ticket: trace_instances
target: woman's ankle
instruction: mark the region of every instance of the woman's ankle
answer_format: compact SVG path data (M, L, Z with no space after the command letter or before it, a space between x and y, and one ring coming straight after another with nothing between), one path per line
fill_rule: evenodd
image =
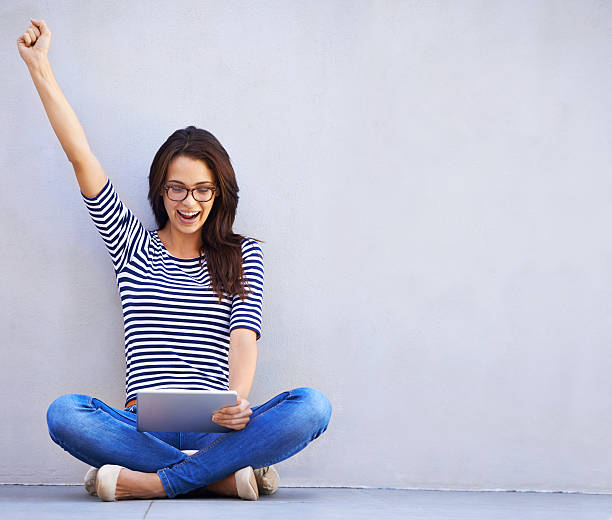
M207 490L220 495L226 496L237 497L238 493L236 483L235 475L233 473L229 475L218 481L205 486Z

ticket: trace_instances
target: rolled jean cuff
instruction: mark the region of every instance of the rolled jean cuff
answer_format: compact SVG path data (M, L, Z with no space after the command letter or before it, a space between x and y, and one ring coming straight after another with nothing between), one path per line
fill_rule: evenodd
M175 498L177 494L172 487L165 473L164 469L160 469L156 472L160 479L163 487L169 499L170 498Z

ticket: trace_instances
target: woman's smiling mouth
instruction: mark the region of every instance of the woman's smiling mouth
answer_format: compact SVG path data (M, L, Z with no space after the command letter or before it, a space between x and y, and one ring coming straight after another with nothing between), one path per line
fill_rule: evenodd
M192 223L196 221L201 212L200 211L194 212L188 211L190 212L181 212L180 210L176 210L180 221L186 224L188 224Z

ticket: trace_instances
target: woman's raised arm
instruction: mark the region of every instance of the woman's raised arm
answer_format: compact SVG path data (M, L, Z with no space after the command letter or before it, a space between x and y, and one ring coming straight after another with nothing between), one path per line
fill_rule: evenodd
M18 49L21 56L27 66L53 129L68 159L72 164L82 193L87 197L93 197L99 193L106 183L107 177L101 165L92 152L83 129L76 115L63 94L53 75L48 58L48 52L50 44L51 32L43 20L31 20L31 25L17 40Z

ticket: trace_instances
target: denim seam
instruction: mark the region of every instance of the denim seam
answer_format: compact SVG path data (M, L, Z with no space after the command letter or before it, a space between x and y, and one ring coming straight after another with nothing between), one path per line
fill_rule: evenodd
M167 476L164 469L160 469L159 471L161 471L163 478L164 476L164 481L166 482L167 486L170 491L172 495L170 498L174 498L176 495L177 494L170 482L170 481Z
M206 452L217 444L228 435L235 432L229 432L224 435L220 437L212 443L205 448L190 456L188 456L182 461L168 469L172 469L173 470L180 467L181 466L186 463L189 459L198 455Z
M236 430L227 433L220 437L208 446L207 447L188 457L182 461L175 465L170 468L168 468L173 470L181 466L186 463L190 459L198 456L206 452L216 445L228 435L241 430ZM273 406L273 407L266 410L261 414L257 417L264 415L270 411L274 410L274 409L285 401L283 400ZM289 395L288 397L292 395L291 390L288 390Z

